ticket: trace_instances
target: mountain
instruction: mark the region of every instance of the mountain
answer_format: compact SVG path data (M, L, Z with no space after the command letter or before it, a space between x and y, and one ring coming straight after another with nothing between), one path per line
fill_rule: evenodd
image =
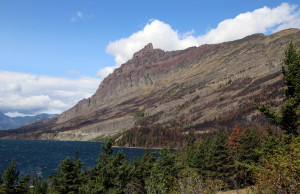
M132 59L123 64L101 82L95 94L87 99L83 99L70 109L57 116L35 124L27 125L19 129L0 132L0 137L5 138L70 140L88 140L98 137L108 136L134 128L140 130L141 126L160 126L165 129L176 131L176 133L185 134L192 129L197 133L209 133L220 127L229 128L239 123L251 126L264 126L268 124L255 107L255 103L265 102L274 107L279 106L283 100L283 86L281 68L284 56L284 51L292 40L296 48L300 48L300 29L289 29L266 36L262 34L255 34L242 39L218 44L208 44L197 47L193 47L182 50L167 52L160 49L154 49L152 44L147 44L144 48L133 55ZM147 133L147 129L140 133Z
M34 123L43 121L44 120L58 115L55 114L40 114L33 116L28 116L20 117L22 116L14 117L10 117L0 112L0 130L2 130L15 129L23 126L26 125Z

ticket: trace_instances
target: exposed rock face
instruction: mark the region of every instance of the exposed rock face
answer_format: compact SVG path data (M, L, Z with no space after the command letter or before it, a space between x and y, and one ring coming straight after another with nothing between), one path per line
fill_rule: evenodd
M102 81L96 93L91 97L78 102L74 107L54 118L18 129L0 134L4 138L50 139L71 140L88 140L100 135L107 135L129 129L135 125L134 113L139 109L144 109L147 117L158 118L153 122L169 125L175 122L188 125L199 130L209 130L214 128L213 122L223 117L228 119L223 122L252 122L257 120L257 112L252 108L246 109L250 104L254 105L254 100L273 90L280 90L283 86L281 79L281 67L284 51L291 40L298 49L300 45L300 29L290 29L267 36L256 34L235 41L189 48L184 50L168 52L158 49L153 49L153 45L149 44L135 54L132 59L125 63ZM239 113L239 117L234 115Z

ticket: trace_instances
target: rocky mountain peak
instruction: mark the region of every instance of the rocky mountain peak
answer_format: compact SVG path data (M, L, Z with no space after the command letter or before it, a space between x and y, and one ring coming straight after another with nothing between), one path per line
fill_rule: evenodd
M145 55L145 54L153 51L153 47L152 43L150 43L146 45L143 49L139 51L134 54L133 58L139 58Z

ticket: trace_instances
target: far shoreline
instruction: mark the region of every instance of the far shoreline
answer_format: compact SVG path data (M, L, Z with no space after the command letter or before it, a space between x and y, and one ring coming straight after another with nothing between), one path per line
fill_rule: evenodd
M62 141L69 142L88 142L101 143L105 144L105 142L99 141L94 141L78 140L55 140L51 139L53 140L47 139L49 140L41 139L21 139L7 138L1 139L0 137L0 141L3 140L15 140L32 141L51 141L64 142ZM136 147L128 146L130 147L124 146L125 147L119 146L111 146L114 148L118 148L123 149L121 148L136 149L145 149L160 150L164 148L158 147Z

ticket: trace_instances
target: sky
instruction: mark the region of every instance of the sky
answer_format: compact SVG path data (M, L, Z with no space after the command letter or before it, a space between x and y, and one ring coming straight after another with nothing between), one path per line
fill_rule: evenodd
M53 113L58 114L70 108L83 98L87 98L94 94L102 80L114 70L131 58L133 54L151 42L155 48L159 48L167 51L183 49L190 47L236 40L255 33L263 33L267 35L287 28L300 28L300 0L281 1L273 0L253 0L249 1L229 0L200 1L196 0L104 0L28 0L24 1L10 0L0 0L0 111L10 116L16 116L33 115L41 113Z

